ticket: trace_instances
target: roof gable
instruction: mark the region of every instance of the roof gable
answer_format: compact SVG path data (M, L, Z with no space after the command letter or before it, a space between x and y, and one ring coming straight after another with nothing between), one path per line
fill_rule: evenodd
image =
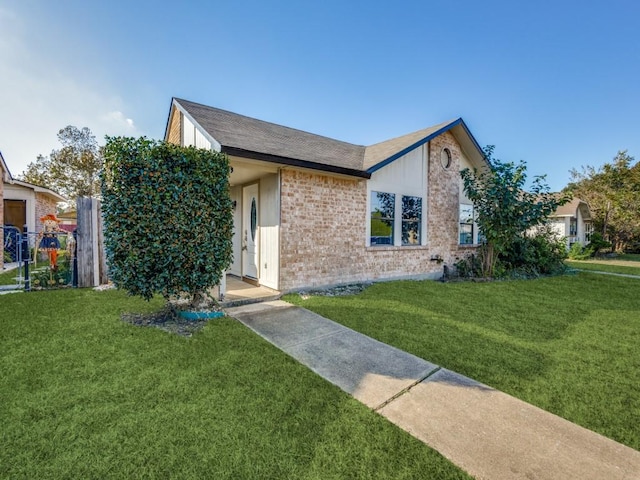
M249 117L180 99L174 99L178 106L186 110L193 119L223 147L232 148L310 162L357 170L362 170L362 159L365 147L355 145Z
M483 152L461 118L443 123L366 147L345 142L264 121L181 99L173 98L169 121L173 112L173 107L178 109L223 151L231 155L347 174L367 178L374 172L446 131L451 131L469 158L477 165L486 164ZM165 138L168 134L168 125Z
M422 145L432 139L448 130L456 122L462 120L459 119L454 121L446 122L399 137L375 144L366 148L364 163L364 168L371 173L376 171L412 150Z
M574 198L569 202L565 204L558 207L552 216L557 217L577 217L579 209L581 213L584 220L591 220L591 215L588 203L578 198Z
M13 179L10 172L3 157L1 151L0 153L0 179L3 181L7 182Z

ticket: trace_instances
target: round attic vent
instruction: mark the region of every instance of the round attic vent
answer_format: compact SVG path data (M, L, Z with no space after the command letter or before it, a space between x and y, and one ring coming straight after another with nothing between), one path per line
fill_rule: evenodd
M451 153L449 149L448 148L444 148L441 152L441 164L444 169L448 169L450 167L451 163Z

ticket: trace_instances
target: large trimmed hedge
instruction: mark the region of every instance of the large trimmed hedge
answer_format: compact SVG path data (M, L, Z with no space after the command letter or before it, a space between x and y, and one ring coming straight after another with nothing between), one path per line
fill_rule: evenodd
M229 163L225 154L192 147L181 147L165 142L155 141L144 138L108 137L104 152L104 169L101 175L103 203L104 234L110 275L116 286L127 290L130 294L149 299L157 292L166 298L186 292L195 299L220 282L222 272L230 265L232 257L232 205L229 195Z

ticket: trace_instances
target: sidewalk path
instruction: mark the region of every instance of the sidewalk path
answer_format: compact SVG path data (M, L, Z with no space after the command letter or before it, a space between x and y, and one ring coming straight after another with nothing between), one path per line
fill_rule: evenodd
M227 313L297 360L442 454L455 464L478 479L575 479L640 480L640 452L625 446L501 392L349 329L305 309L280 301L274 301L227 309Z
M617 276L621 277L630 278L640 279L640 275L619 273L596 270L574 268L574 270L585 273L590 273L606 275Z

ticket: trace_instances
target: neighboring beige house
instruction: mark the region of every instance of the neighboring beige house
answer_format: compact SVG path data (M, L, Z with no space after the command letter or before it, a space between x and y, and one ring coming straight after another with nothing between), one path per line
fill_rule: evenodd
M578 242L583 245L589 244L593 228L592 219L588 204L582 200L575 198L571 202L559 207L556 211L550 218L550 225L560 236L566 239L567 248L570 248L574 243Z
M58 203L67 200L52 190L15 179L11 175L3 159L1 163L3 171L2 180L3 199L2 204L2 222L5 227L13 226L22 230L26 223L29 232L41 231L42 226L39 218L47 214L56 213Z
M357 282L407 278L436 278L442 276L444 264L449 266L475 249L478 238L471 202L465 198L459 171L467 167L487 168L483 152L461 118L369 146L356 145L274 124L184 100L173 98L165 132L165 140L184 146L193 145L226 153L233 169L230 177L231 195L234 205L233 263L227 272L249 282L284 291Z

